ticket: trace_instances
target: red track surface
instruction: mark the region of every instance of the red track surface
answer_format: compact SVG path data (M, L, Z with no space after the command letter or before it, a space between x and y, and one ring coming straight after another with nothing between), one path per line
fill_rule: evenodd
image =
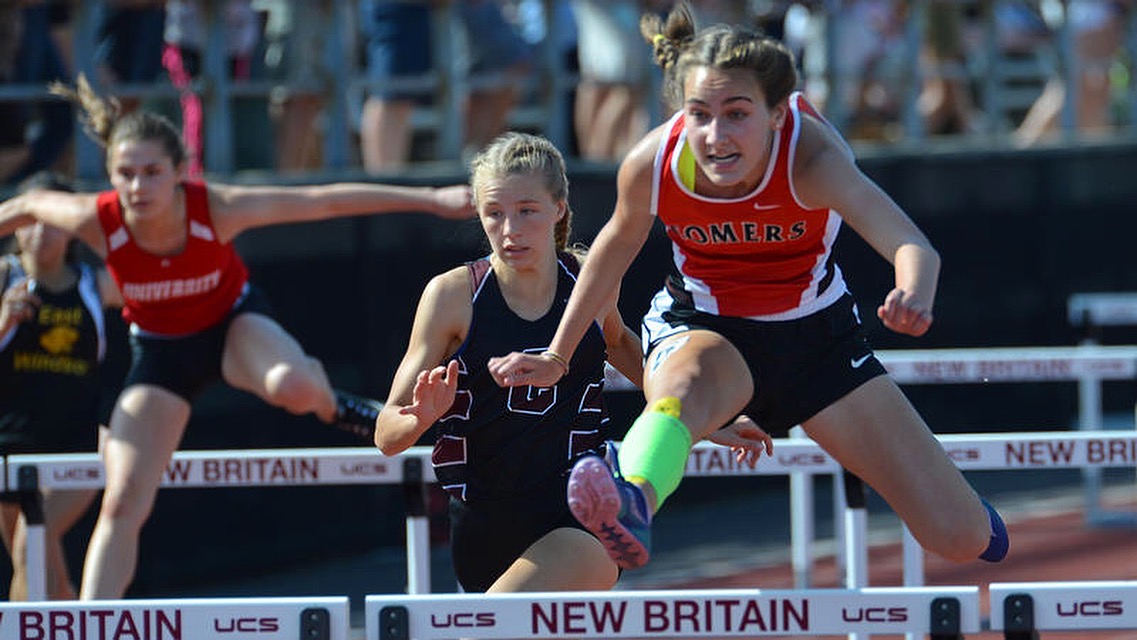
M1137 580L1137 527L1092 527L1085 524L1082 509L1057 512L1025 513L1007 518L1012 547L1008 559L998 564L975 562L958 565L929 556L925 562L925 584L939 586L976 585L980 587L983 618L987 618L987 586L993 582L1032 582L1084 580ZM794 588L792 566L788 562L746 570L735 575L666 585L678 589L747 588L788 589ZM898 586L902 584L902 550L899 543L871 546L869 554L869 581L871 586ZM1121 631L1061 632L1040 632L1040 640L1137 640L1137 630ZM815 565L813 586L819 588L841 587L841 576L832 557L822 559ZM1137 515L1137 487L1126 495L1105 505L1110 509ZM967 634L969 640L999 640L1004 637L1000 631ZM896 635L872 635L874 639L903 638ZM811 636L842 639L846 636Z

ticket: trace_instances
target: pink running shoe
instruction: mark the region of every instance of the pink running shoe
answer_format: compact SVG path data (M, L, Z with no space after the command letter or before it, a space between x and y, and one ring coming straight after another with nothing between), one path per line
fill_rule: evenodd
M593 455L583 457L576 462L569 477L567 492L568 505L575 518L599 539L618 566L623 569L637 568L646 564L650 558L651 536L651 514L642 490L621 477L615 455L615 448L610 441L607 446L608 454L605 458Z

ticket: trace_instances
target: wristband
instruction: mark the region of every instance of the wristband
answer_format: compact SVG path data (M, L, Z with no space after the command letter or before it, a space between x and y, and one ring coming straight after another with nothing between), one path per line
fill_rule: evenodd
M550 359L559 364L564 371L562 377L569 372L569 364L564 357L552 350L545 350L541 355Z

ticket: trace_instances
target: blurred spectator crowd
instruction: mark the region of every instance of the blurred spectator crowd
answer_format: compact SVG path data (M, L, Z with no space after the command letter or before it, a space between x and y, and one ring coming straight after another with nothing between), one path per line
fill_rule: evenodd
M48 82L72 82L81 71L102 91L118 97L124 109L143 107L164 113L180 125L194 157L190 172L228 173L239 170L396 172L414 163L459 161L509 127L548 135L571 159L618 162L633 140L666 117L658 100L658 71L637 28L642 12L667 12L674 0L0 0L0 185L11 185L43 168L95 179L101 169L96 150L84 152L71 107L46 95ZM1132 125L1137 92L1133 84L1133 0L688 0L700 23L746 23L787 43L800 57L804 91L851 140L889 143L935 136L964 136L1018 147L1102 136Z

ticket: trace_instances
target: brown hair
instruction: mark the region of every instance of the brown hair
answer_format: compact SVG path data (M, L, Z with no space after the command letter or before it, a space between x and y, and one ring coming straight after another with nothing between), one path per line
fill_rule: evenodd
M104 149L108 149L121 141L156 141L161 144L175 166L179 165L187 158L187 152L177 129L168 118L139 109L123 115L119 101L114 98L103 98L94 91L84 75L80 74L77 79L76 87L72 88L58 82L52 83L49 87L50 92L78 104L82 111L80 119L89 136Z
M550 196L557 202L565 201L566 209L565 214L556 224L554 234L556 249L560 252L569 251L572 212L568 205L568 181L563 155L549 140L541 136L516 132L508 132L499 136L473 158L470 167L471 175L470 180L475 206L477 206L481 187L490 179L522 174L535 174L541 177Z
M688 70L696 65L722 70L742 69L751 71L766 96L767 107L773 107L790 94L799 82L794 54L783 44L748 28L735 25L717 25L697 30L690 8L685 1L679 3L664 19L653 13L643 14L640 24L641 32L646 41L652 45L655 61L664 71L663 96L671 108L679 109L683 102L684 83Z
M45 170L34 173L23 180L17 185L17 194L23 194L38 190L45 190L75 193L75 187L67 178L60 174L49 170ZM88 250L84 251L84 245L72 234L68 240L64 261L68 264L74 264L82 260L94 264L98 259ZM23 252L14 233L11 237L9 253L19 253Z

